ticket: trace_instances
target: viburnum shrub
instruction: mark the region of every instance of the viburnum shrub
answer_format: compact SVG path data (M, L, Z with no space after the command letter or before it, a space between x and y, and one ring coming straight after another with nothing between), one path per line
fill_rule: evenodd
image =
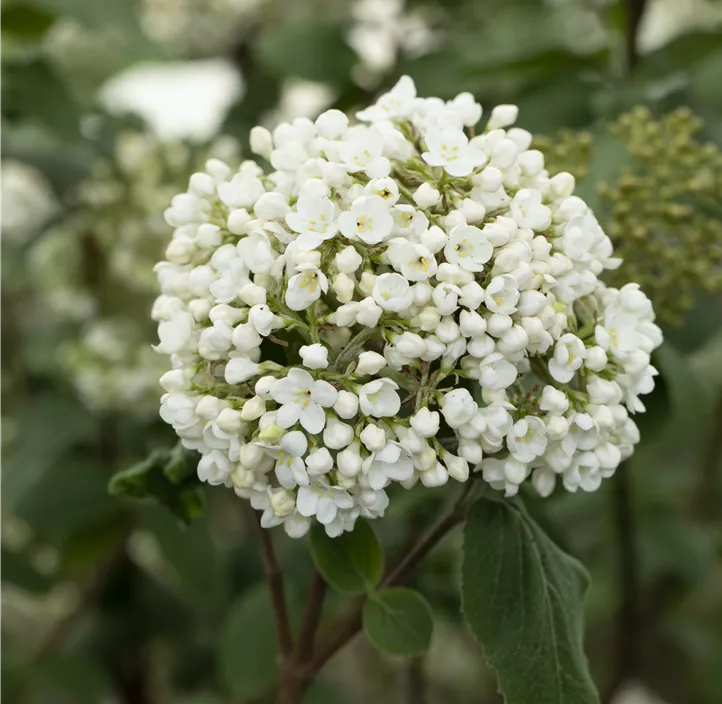
M251 147L265 165L245 160L236 173L216 159L191 177L187 192L176 196L164 216L174 232L164 260L156 266L162 292L152 311L159 330L158 352L171 356L172 370L163 376L162 418L174 428L186 449L199 451L198 477L209 484L228 486L261 513L261 527L282 526L291 537L303 537L316 521L341 545L360 518L377 519L387 510L391 484L423 492L451 481L488 487L498 497L483 514L467 519L476 540L503 526L508 546L519 542L521 578L538 579L529 589L541 589L538 612L521 625L529 636L562 648L564 637L581 653L578 632L569 626L585 581L580 569L539 531L514 497L526 481L543 497L556 489L594 491L631 455L640 435L630 414L645 410L640 396L653 390L655 371L649 355L663 341L649 300L634 282L617 289L603 284L604 270L618 267L611 242L584 201L573 195L575 182L569 173L549 174L529 132L516 126L516 106L496 106L479 135L474 132L483 110L467 92L450 101L417 97L413 81L405 76L373 105L349 117L336 109L278 126L272 134L260 126L251 131ZM364 628L374 642L390 652L417 652L384 636L384 615L415 612L408 596L374 598L364 610ZM467 542L464 589L497 570L500 586L515 568L487 548L475 555ZM490 586L464 593L464 608L476 634L487 643L509 624L474 614L485 599L502 599ZM327 539L315 529L312 538L317 565L331 585L345 586ZM587 702L591 686L578 656L568 667L575 697L543 701ZM546 571L556 562L572 573L548 594ZM505 686L505 653L503 647L489 654ZM393 586L405 568L388 575L380 586ZM542 689L548 673L526 682ZM370 567L366 587L380 582ZM564 635L547 631L565 621Z
M528 131L515 127L516 106L495 107L482 134L470 137L483 109L466 93L449 102L418 98L412 81L406 76L373 106L357 113L357 125L337 109L277 127L273 134L258 126L251 134L252 149L273 166L269 174L254 161L244 161L236 173L216 159L191 177L188 192L175 197L164 216L175 232L157 272L162 290L152 313L159 326L158 352L170 355L173 369L163 376L162 417L174 427L186 447L200 452L199 477L210 484L225 484L263 513L264 528L282 524L291 537L303 536L315 518L331 537L352 529L357 517L380 518L390 502L386 490L391 483L432 488L453 480L465 483L475 470L494 488L512 497L527 478L544 497L560 482L567 491L594 491L631 453L640 435L629 413L645 410L639 397L655 386L649 353L662 342L650 302L635 283L608 289L598 276L619 265L610 242L583 201L573 195L574 179L567 173L549 175Z

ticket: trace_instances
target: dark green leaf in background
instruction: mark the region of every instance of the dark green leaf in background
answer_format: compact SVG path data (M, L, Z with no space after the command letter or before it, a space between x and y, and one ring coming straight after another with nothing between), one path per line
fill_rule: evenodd
M430 644L433 631L433 618L431 609L427 601L417 592L404 588L383 589L372 595L364 605L363 612L363 628L366 635L378 650L392 655L411 656L419 655L426 651Z
M376 586L382 576L383 568L383 555L381 547L371 527L364 520L359 520L353 531L344 533L336 538L329 538L326 534L323 526L315 523L311 532L311 546L314 562L328 583L336 590L351 595L360 594Z
M264 67L277 76L291 76L316 81L327 82L333 85L342 85L348 81L351 69L356 61L355 54L346 42L340 25L317 23L304 23L284 24L268 28L259 39L256 50L256 58Z
M165 448L156 450L144 460L129 468L116 473L110 481L109 488L111 494L127 496L136 499L152 499L165 506L177 517L187 523L201 514L204 508L203 497L200 491L200 481L196 474L197 457L195 453L185 450L181 443L177 443L173 448Z
M273 611L268 590L265 584L260 584L236 601L227 615L220 637L218 653L219 676L227 690L237 697L254 697L261 694L272 685L278 674L276 659L278 650L273 625Z
M581 564L558 548L529 517L519 503L481 499L470 509L465 528L462 595L463 610L467 623L484 648L486 659L497 670L500 690L509 704L596 704L599 700L589 673L582 640L583 598L590 579Z
M54 14L44 8L29 2L5 2L1 14L2 33L22 40L39 40L52 25L56 18Z

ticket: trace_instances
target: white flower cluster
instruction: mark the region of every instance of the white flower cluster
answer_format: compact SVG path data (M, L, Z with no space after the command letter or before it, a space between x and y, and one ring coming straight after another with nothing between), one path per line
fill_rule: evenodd
M482 134L473 136L483 110L468 93L449 101L419 98L408 76L373 105L357 113L357 125L336 109L268 131L257 127L251 133L252 149L272 164L271 174L249 160L235 173L219 160L208 161L205 172L193 175L187 192L175 197L164 215L175 231L164 261L156 266L162 291L152 312L160 330L157 351L171 356L173 370L163 376L162 417L173 426L187 448L200 451L199 476L209 483L229 486L263 513L263 526L283 525L289 536L303 536L314 516L332 537L352 528L357 517L379 518L388 506L388 485L439 487L450 479L465 483L472 469L494 488L513 496L528 477L540 495L549 495L558 479L568 491L594 491L632 451L640 436L628 413L645 410L638 397L654 387L650 353L662 342L650 302L636 284L610 290L597 277L616 265L610 241L585 203L573 194L574 178L565 172L550 177L528 131L513 127L518 109L508 105L494 108Z

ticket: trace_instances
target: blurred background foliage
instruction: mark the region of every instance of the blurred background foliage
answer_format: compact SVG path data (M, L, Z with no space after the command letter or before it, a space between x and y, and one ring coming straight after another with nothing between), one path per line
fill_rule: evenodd
M237 162L245 152L249 129L336 107L352 111L407 72L423 94L446 98L470 90L486 108L510 101L520 106L520 125L534 132L551 168L570 170L626 261L618 276L641 281L654 299L667 337L654 361L662 376L640 422L643 441L628 466L593 495L557 495L529 507L561 543L587 565L594 579L587 605L587 649L603 701L621 704L715 704L722 701L722 301L722 3L709 0L216 0L8 0L2 5L2 394L3 398L2 555L2 694L7 702L52 704L94 702L193 704L266 701L275 673L275 638L250 521L230 491L197 489L193 466L174 451L174 437L157 417L159 361L148 348L155 336L148 315L154 295L153 265L170 234L161 217L167 202L209 154ZM436 627L432 649L421 661L383 659L360 637L334 660L308 695L307 702L497 702L494 679L457 617L458 532L445 542L412 579L434 605ZM388 555L401 550L447 499L445 491L399 493L378 528ZM301 602L312 571L307 550L277 535L293 605ZM158 499L137 504L117 495L120 490ZM107 491L114 471L129 471ZM326 618L343 605L331 599Z

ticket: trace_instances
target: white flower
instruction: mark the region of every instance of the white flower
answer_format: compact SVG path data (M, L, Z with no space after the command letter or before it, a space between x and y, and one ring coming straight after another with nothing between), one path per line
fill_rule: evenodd
M457 265L468 271L477 272L483 271L485 265L491 257L493 252L493 247L486 237L485 233L478 228L470 225L460 225L453 228L449 235L449 239L444 249L444 254L447 262Z
M385 431L371 423L366 425L362 432L360 433L359 438L366 448L371 452L377 451L383 448L386 444L386 435Z
M376 327L384 309L378 305L374 299L374 298L369 297L362 300L358 305L356 312L356 321L361 325L372 328Z
M516 379L518 374L516 367L511 363L501 353L492 353L485 357L481 362L479 367L480 371L479 382L482 388L492 391L501 391L512 385Z
M432 296L435 305L438 311L442 315L450 315L458 309L458 301L459 297L462 293L461 289L456 285L449 283L442 283L435 287Z
M249 173L239 173L234 176L230 182L219 184L217 188L218 196L224 204L231 208L248 208L254 205L256 202L265 192L262 182L255 176Z
M225 368L224 376L227 383L232 384L239 384L244 382L258 374L259 369L259 365L248 357L244 355L240 355L229 360Z
M299 234L297 241L302 249L313 249L319 246L323 241L334 237L338 229L335 219L335 206L327 197L317 197L301 195L296 203L295 211L287 214L285 218L289 227Z
M507 438L507 444L512 455L517 461L527 463L544 453L547 445L546 428L542 420L534 416L527 416L514 424Z
M560 415L567 412L569 406L569 402L565 393L549 385L543 387L541 399L539 403L540 409L554 415Z
M304 366L310 369L323 369L328 367L328 348L318 342L313 344L302 346L299 351Z
M273 139L271 134L265 127L257 126L250 130L250 147L252 152L261 156L268 160L270 159L270 156L273 149Z
M358 441L354 441L337 455L337 464L340 474L347 478L353 478L360 472L363 460L360 453L360 445Z
M354 439L354 429L351 425L341 422L332 415L330 415L323 435L324 444L331 449L337 450L347 446Z
M417 189L414 193L413 196L415 202L420 208L425 209L431 208L438 203L441 197L440 191L432 186L428 183L424 182Z
M509 126L515 123L518 115L518 107L515 105L498 105L493 108L486 128L489 131Z
M375 380L363 385L358 391L360 406L362 412L366 415L377 417L389 417L394 416L399 412L401 400L397 392L398 384L390 379L383 378Z
M359 267L363 261L362 257L353 246L348 246L335 255L335 263L340 272L348 274L354 273Z
M472 94L468 92L464 92L457 95L449 104L460 117L463 125L470 127L475 126L481 118L482 112L482 106L476 102Z
M275 329L281 326L282 320L271 311L268 305L264 304L258 304L251 307L248 314L248 320L259 335L266 337Z
M534 189L521 189L515 195L511 204L511 213L513 218L520 227L540 231L547 229L551 223L551 212L549 208L542 204L542 196L540 192Z
M378 277L374 284L372 293L373 299L379 306L385 310L396 312L402 311L408 308L411 304L413 300L413 293L410 289L408 280L399 274L393 273L386 273Z
M423 160L431 166L442 166L450 176L461 177L470 175L474 169L484 163L485 159L483 152L469 144L468 138L460 128L449 127L442 129L430 127L424 138L429 151L422 153Z
M288 371L288 376L277 381L271 389L270 393L274 401L281 405L278 411L276 423L282 428L288 428L299 422L308 433L317 434L322 431L326 423L326 417L323 409L333 406L337 397L337 390L327 382L322 380L315 381L308 372L299 368L293 368Z
M585 356L586 350L583 342L572 333L566 333L557 342L554 350L554 354L548 365L551 376L557 381L563 383L567 383L573 378L575 371L581 368Z
M183 349L189 342L193 332L194 323L193 318L189 313L182 311L176 311L171 314L170 319L159 323L158 332L160 343L152 348L157 352L164 354L173 354Z
M429 411L429 408L424 407L410 417L410 423L415 432L422 437L427 438L433 437L438 433L440 425L440 417L439 413L435 411Z
M340 144L338 151L341 160L349 171L353 172L364 170L370 175L379 176L388 172L388 160L382 156L384 143L382 134L376 127L366 128L357 127L346 135L345 141Z
M333 407L334 410L338 416L344 419L350 419L357 415L359 404L358 398L354 393L344 390L339 390L336 402Z
M289 279L285 297L286 304L292 311L299 311L307 308L320 298L322 294L328 292L328 280L325 274L311 265L302 265L300 273L294 275Z
M270 448L265 450L277 460L275 470L276 476L281 486L287 489L292 489L298 485L303 486L308 485L309 481L303 456L306 452L308 445L307 437L300 431L291 431L281 438L278 449ZM289 514L293 507L288 512Z
M406 331L401 336L396 336L392 339L394 347L399 351L399 353L410 359L418 359L425 352L426 348L424 340L417 334Z
M407 76L402 76L391 91L382 95L374 105L356 113L356 117L360 120L368 122L375 122L394 118L405 117L412 109L416 95L416 88L412 79Z
M495 458L488 458L482 461L482 473L484 480L488 482L494 489L504 491L506 496L510 497L514 496L518 493L519 487L529 474L529 465L510 457L504 460L500 460Z
M493 278L487 287L485 294L485 302L487 307L491 312L507 315L516 312L516 305L519 300L520 295L517 282L511 275L501 275Z
M342 112L335 109L331 109L320 114L315 121L316 128L321 136L327 139L334 140L338 139L343 136L348 128L349 121L347 116Z
M369 485L373 490L379 490L385 487L391 480L398 481L405 481L411 478L414 470L411 459L404 449L396 442L388 441L383 448L371 454L362 464L362 471L367 477Z
M322 447L308 454L305 460L308 476L320 476L330 472L334 465L334 460L327 448Z
M402 238L398 238L391 241L387 253L392 265L407 281L424 281L435 275L437 270L437 262L432 252L426 246Z
M369 375L376 374L386 366L386 359L381 355L372 351L366 351L359 354L356 372L361 375Z
M350 211L342 212L338 219L339 229L344 236L352 240L358 239L367 244L372 245L380 243L390 235L394 222L388 204L379 196L372 195L359 197L352 203Z
M299 513L305 517L315 516L319 522L325 525L330 524L337 516L339 510L350 510L353 506L353 500L346 490L322 482L320 483L299 487L296 506Z
M458 428L471 420L478 410L478 406L467 389L459 388L448 392L444 396L441 402L441 412L448 425L453 428Z

